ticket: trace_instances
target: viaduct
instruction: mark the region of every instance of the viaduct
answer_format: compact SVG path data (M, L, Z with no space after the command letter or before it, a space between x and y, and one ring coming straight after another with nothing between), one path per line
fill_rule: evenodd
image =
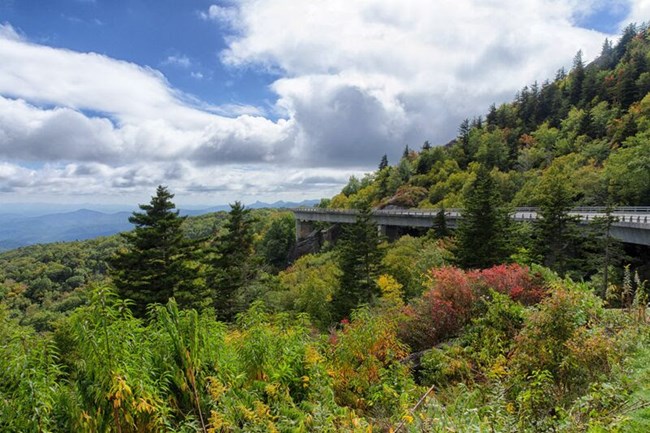
M650 246L650 207L618 207L611 215L616 218L611 229L611 235L625 243ZM390 236L401 228L429 228L433 226L434 218L439 210L414 210L375 210L372 215L372 219L378 226L381 233ZM296 234L298 241L307 239L314 230L314 223L320 222L334 224L347 224L356 222L356 210L351 210L308 208L298 208L293 210L296 220ZM586 224L596 218L605 216L605 207L579 207L572 210L569 214L578 217L581 223ZM518 208L511 215L512 219L519 222L526 221L534 221L540 217L536 208ZM445 213L447 226L452 229L456 227L461 214L459 209L447 209Z

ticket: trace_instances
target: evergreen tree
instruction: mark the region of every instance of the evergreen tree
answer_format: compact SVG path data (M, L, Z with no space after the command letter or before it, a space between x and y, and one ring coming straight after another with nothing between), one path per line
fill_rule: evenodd
M381 159L380 163L378 167L379 171L383 170L385 168L389 166L388 161L387 156L388 155L384 154Z
M590 234L589 238L590 244L590 251L586 260L589 272L596 272L600 279L600 296L604 299L606 296L607 288L615 278L611 271L615 269L620 269L625 257L625 253L621 242L613 237L611 233L612 224L617 221L617 217L613 216L614 206L608 205L605 209L604 215L597 217L589 223Z
M191 290L188 286L195 277L187 263L192 247L184 237L181 226L185 218L179 216L171 199L175 197L164 186L159 186L149 205L138 205L143 212L134 212L128 221L135 225L134 231L122 234L126 241L127 249L118 252L110 261L112 278L120 297L133 300L133 313L141 318L145 314L147 305L154 303L165 303L179 292Z
M506 261L510 254L510 243L511 221L507 211L502 202L495 182L487 168L479 166L475 179L465 196L462 217L459 222L456 236L457 242L455 255L460 265L466 268L486 268Z
M444 207L441 207L435 216L432 228L432 233L436 239L441 239L450 235L449 230L447 226L446 220L445 211Z
M408 158L410 154L410 150L408 144L405 147L403 152L402 159L408 159Z
M431 149L431 145L430 145L429 141L425 141L422 147L422 151L427 151Z
M261 242L260 249L265 260L274 270L278 271L284 269L288 264L288 257L296 242L295 219L292 214L287 213L273 219Z
M338 243L338 260L341 271L339 291L334 294L332 301L332 316L336 319L348 318L351 311L362 304L371 303L380 293L375 281L379 274L379 268L383 253L379 247L381 241L376 224L371 221L372 212L369 205L365 204L358 212L356 222L352 224L345 225L340 239Z
M213 293L213 304L219 320L232 321L237 313L241 311L243 306L239 305L238 298L241 294L241 291L252 278L254 267L252 262L253 246L253 237L252 220L249 209L247 209L237 200L232 206L224 226L226 232L215 240L211 248L208 260L209 270L207 274L207 283Z
M583 84L585 77L585 66L582 57L582 52L580 49L575 56L573 62L573 67L571 73L571 84L569 97L569 101L571 105L577 106L581 103L582 89Z
M540 202L538 213L539 218L536 222L535 228L536 244L536 252L544 259L544 265L553 269L563 276L569 269L573 268L574 261L581 254L582 246L582 240L577 230L578 221L576 217L569 214L575 202L575 195L568 177L559 167L552 166L545 173L539 186Z

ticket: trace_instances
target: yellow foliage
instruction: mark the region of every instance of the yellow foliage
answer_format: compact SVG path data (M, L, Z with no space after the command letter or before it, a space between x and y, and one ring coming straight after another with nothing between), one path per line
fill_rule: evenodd
M207 377L208 385L208 391L213 400L218 401L225 393L228 389L215 377Z
M350 207L349 198L342 193L339 194L333 197L330 203L330 207L336 209L346 209Z
M376 281L377 285L380 289L383 298L390 306L394 306L399 307L403 306L402 295L402 285L396 279L391 276L386 274L382 274Z

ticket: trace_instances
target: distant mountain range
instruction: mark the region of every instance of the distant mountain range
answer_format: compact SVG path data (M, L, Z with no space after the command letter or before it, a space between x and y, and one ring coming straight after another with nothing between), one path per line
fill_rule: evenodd
M123 211L112 213L106 213L94 210L81 209L70 212L54 213L35 216L16 212L6 213L0 213L0 252L24 246L42 243L60 242L90 239L95 237L112 235L121 232L130 230L134 227L127 221L132 212ZM246 206L253 209L268 208L289 208L316 205L320 200L306 200L301 202L288 202L280 201L273 203L256 202ZM230 210L230 205L221 205L204 209L180 210L180 215L195 216L210 213Z

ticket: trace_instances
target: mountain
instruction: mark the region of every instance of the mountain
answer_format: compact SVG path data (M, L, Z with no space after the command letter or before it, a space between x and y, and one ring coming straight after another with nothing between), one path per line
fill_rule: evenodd
M66 241L81 240L110 235L123 231L130 230L133 226L128 222L129 212L121 212L108 214L86 209L81 209L73 212L51 214L34 217L26 217L14 214L6 214L0 215L0 250L6 250L33 244Z
M432 146L426 141L419 150L406 147L400 160L390 167L386 158L378 154L379 170L360 179L354 177L328 204L333 208L354 208L368 201L375 207L395 206L399 207L444 208L463 207L465 194L471 186L481 165L490 170L503 201L513 206L538 206L549 194L549 185L558 184L576 206L618 205L623 206L650 206L650 31L647 25L629 25L615 44L605 40L600 57L588 64L584 64L581 52L576 53L571 71L559 70L554 79L525 86L516 95L513 101L497 106L493 104L485 115L462 121L457 137L446 145Z
M257 201L246 206L246 208L255 209L261 209L265 208L274 209L287 209L299 207L311 207L319 203L321 200L315 200L304 200L300 202L292 202L278 201L271 203ZM230 210L230 205L219 205L213 207L202 209L180 209L180 215L195 216L210 213Z
M101 236L107 236L132 229L133 225L127 221L131 213L127 212L106 213L87 209L81 209L70 212L52 213L32 217L30 213L33 209L29 207L27 215L13 212L0 214L0 252L24 246L42 243L61 242L90 239ZM256 202L246 207L254 209L269 208L289 208L316 205L320 200L306 200L301 202L288 202L280 201L273 203ZM221 205L203 209L180 209L180 215L195 216L230 210L230 205ZM15 205L16 210L20 209Z

